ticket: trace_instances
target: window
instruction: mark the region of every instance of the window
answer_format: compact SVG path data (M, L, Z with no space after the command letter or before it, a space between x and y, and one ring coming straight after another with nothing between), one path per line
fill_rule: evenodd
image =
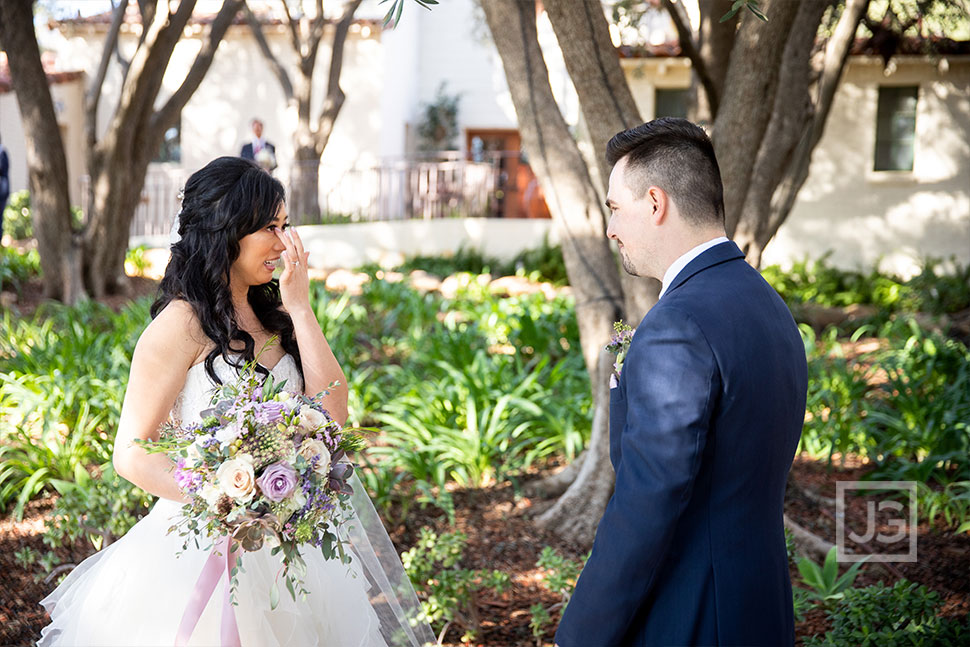
M153 161L162 163L167 162L181 163L180 134L180 122L166 130L163 141L157 154Z
M658 88L655 92L655 118L664 117L673 117L686 118L687 114L687 89L676 89Z
M904 87L880 87L878 96L876 144L874 162L874 171L913 171L916 111L918 86L906 86Z

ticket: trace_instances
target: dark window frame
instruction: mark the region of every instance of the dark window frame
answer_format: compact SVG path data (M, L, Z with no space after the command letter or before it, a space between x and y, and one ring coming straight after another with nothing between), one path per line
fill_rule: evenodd
M916 131L919 97L919 85L886 85L878 87L875 143L872 169L876 172L913 172L915 163Z

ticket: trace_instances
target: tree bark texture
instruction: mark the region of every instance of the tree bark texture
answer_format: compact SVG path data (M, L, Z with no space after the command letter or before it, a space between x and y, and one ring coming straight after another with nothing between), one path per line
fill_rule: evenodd
M774 0L765 8L770 20L765 24L744 10L731 53L712 135L723 179L727 229L753 266L759 267L764 248L788 216L798 192L806 180L812 152L819 141L858 25L868 7L868 0L849 0L821 57L816 57L818 29L826 9L834 4L833 0L807 0L798 3ZM727 43L722 30L708 51L708 69L716 69L717 61L725 60ZM700 8L715 11L704 16L702 23L714 21L723 7L716 1ZM815 59L821 60L817 70L812 64Z
M121 292L126 285L123 269L130 224L140 200L148 167L163 140L165 130L176 123L183 108L200 84L212 61L219 44L244 0L225 0L218 14L209 27L202 46L182 83L165 103L156 110L155 106L167 65L195 6L194 0L182 0L173 14L168 4L147 3L143 9L143 31L139 45L130 61L117 108L105 135L88 149L89 189L87 222L83 235L83 276L85 285L93 296ZM96 107L98 91L89 91L89 106ZM102 56L110 58L111 50L106 47ZM88 130L96 131L93 122Z
M639 125L643 122L621 66L619 56L612 42L608 23L600 0L546 0L544 6L562 50L568 73L575 87L583 117L593 146L598 172L593 177L600 178L602 185L595 182L600 204L605 202L611 168L606 162L605 151L607 142L617 133ZM655 280L631 276L623 271L619 271L624 300L624 317L635 325L656 301L661 284Z
M295 156L288 202L290 217L296 224L319 221L321 213L319 197L319 173L320 159L326 147L345 98L340 82L346 40L354 15L363 0L349 0L344 3L340 16L335 22L326 92L320 112L315 121L312 114L313 78L320 45L328 23L324 14L323 0L315 0L315 17L309 21L292 15L287 4L283 3L291 45L297 58L296 74L292 75L269 46L258 20L247 6L245 10L248 23L260 49L280 84L288 104L297 113L297 124L293 136Z
M743 11L735 42L731 52L723 96L713 127L713 139L724 186L724 201L726 228L729 236L733 235L739 221L745 198L752 179L753 165L763 141L771 117L781 70L780 65L793 22L801 4L784 0L771 0L764 8L770 20L764 23L748 11Z
M724 182L728 229L746 247L749 262L758 263L761 251L786 216L806 174L811 151L817 142L854 33L868 0L851 0L826 51L817 92L809 92L818 73L811 65L821 15L834 0L807 0L801 3L773 0L764 8L771 20L765 24L743 8L731 21L719 22L732 5L732 0L700 0L701 20L699 34L692 33L685 15L674 16L688 55L692 58L703 95ZM582 311L588 304L614 302L614 313L623 312L635 324L646 307L634 316L628 299L622 310L615 305L617 263L605 259L602 225L605 213L598 208L607 188L590 178L608 176L605 160L597 159L598 175L584 168L548 87L548 76L535 38L535 0L480 0L496 46L503 61L526 152L549 199L550 210L562 230L567 271L576 292L583 350L594 388L593 438L579 465L542 486L563 496L540 519L568 539L589 543L596 525L577 522L582 519L598 519L614 482L607 455L608 416L601 406L606 373L591 361L602 347L601 326L611 318L593 318ZM595 0L548 0L544 3L560 45L589 131L597 150L615 133L639 122L630 92L609 38L608 23ZM619 293L627 297L636 290L621 282ZM677 3L665 2L669 11L677 12Z
M605 501L589 501L590 488L608 491L612 489L612 470L601 439L608 433L608 391L604 394L602 387L608 384L608 365L605 370L600 354L611 334L613 322L623 314L623 298L616 261L605 237L604 216L600 199L577 145L571 136L553 95L536 33L536 8L534 0L481 0L491 34L502 61L519 124L523 145L542 188L561 236L567 273L575 294L577 318L584 357L594 390L594 425L592 446L599 446L595 454L584 459L580 474L563 496L567 498L557 510L547 513L546 523L564 537L584 544L592 540L592 530L574 523L580 515L578 505L589 511L592 503L605 509Z
M73 303L84 295L75 277L78 255L73 236L66 157L33 25L32 2L25 0L0 0L0 42L8 56L11 78L26 133L26 152L34 229L40 255L44 293L46 297Z

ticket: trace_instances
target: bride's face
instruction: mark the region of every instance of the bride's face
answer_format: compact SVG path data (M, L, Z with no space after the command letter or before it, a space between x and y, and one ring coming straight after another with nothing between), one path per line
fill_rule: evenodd
M281 205L275 220L266 227L243 237L239 242L239 255L230 268L230 285L248 286L265 284L272 280L274 271L285 247L276 233L277 229L285 230L288 226L285 205Z

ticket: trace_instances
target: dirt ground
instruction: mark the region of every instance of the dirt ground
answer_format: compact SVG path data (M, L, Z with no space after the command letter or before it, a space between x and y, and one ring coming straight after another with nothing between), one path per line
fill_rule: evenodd
M469 537L463 564L467 568L495 568L509 573L513 584L503 595L483 595L478 607L483 629L474 644L498 646L536 645L529 628L531 606L538 602L549 608L559 600L543 586L536 562L543 546L552 546L565 556L578 559L585 553L581 547L567 544L536 526L532 519L533 509L542 503L522 495L508 483L484 489L455 492L456 527ZM54 500L50 497L31 503L21 523L6 517L0 520L0 645L30 645L37 637L47 617L38 603L55 585L43 581L44 573L23 568L14 554L28 546L42 554L47 550L42 541L45 518ZM889 584L902 577L925 585L941 594L945 602L943 616L966 615L970 610L970 534L956 535L923 524L918 527L917 562L865 565L855 585L867 585L882 581ZM835 532L835 515L824 499L835 497L835 483L840 480L857 480L865 471L865 467L833 468L830 472L823 463L799 456L793 466L785 511L796 523L831 541ZM402 550L412 546L422 525L443 533L453 529L440 510L411 507L404 521L389 529L393 540ZM851 497L846 518L851 527L864 528L867 503L872 497ZM823 612L811 611L797 628L798 636L807 636L827 629ZM66 561L78 561L88 552L80 544L72 549L60 549L59 556ZM462 633L456 626L446 634L445 644L459 644ZM801 576L792 568L792 580L797 584ZM551 643L551 629L544 637L544 644ZM887 551L899 546L886 546Z
M551 546L567 557L580 560L586 549L566 543L533 523L534 512L548 502L534 501L521 493L528 485L529 477L518 490L508 483L484 489L455 492L456 527L451 527L441 511L412 506L404 520L388 529L399 550L412 547L422 526L429 526L439 533L460 530L468 536L463 567L499 569L510 574L512 585L503 595L483 595L478 604L482 630L474 644L496 646L524 646L537 644L529 627L532 605L554 606L560 600L541 584L542 571L535 566L543 546ZM54 501L53 495L29 503L22 521L16 521L8 515L0 516L0 647L33 644L48 617L38 602L56 586L56 580L45 582L46 573L36 564L27 569L18 559L17 553L27 547L42 555L48 550L42 540L47 517ZM970 614L970 532L959 535L923 523L918 527L917 562L864 565L855 585L867 585L882 581L889 585L903 577L939 592L945 602L942 612L946 617ZM827 540L834 541L836 524L834 500L837 481L857 481L867 470L867 466L851 460L830 469L825 463L798 456L791 471L785 511L794 522ZM866 528L867 503L878 499L873 496L851 496L846 512L846 525L859 529ZM106 298L108 304L117 309L131 298L154 293L158 282L137 277L131 281L130 294ZM799 638L827 630L824 613L816 608L795 628ZM41 302L38 285L30 285L15 305L20 315L29 317ZM79 562L91 552L90 546L80 543L56 551L61 562ZM463 631L455 626L446 633L445 644L459 644ZM553 611L549 630L540 642L550 645L558 611ZM881 546L880 552L895 552L900 545ZM800 574L792 567L792 583L800 582ZM879 528L888 532L884 515ZM392 519L401 511L392 510ZM542 472L529 478L542 478Z

